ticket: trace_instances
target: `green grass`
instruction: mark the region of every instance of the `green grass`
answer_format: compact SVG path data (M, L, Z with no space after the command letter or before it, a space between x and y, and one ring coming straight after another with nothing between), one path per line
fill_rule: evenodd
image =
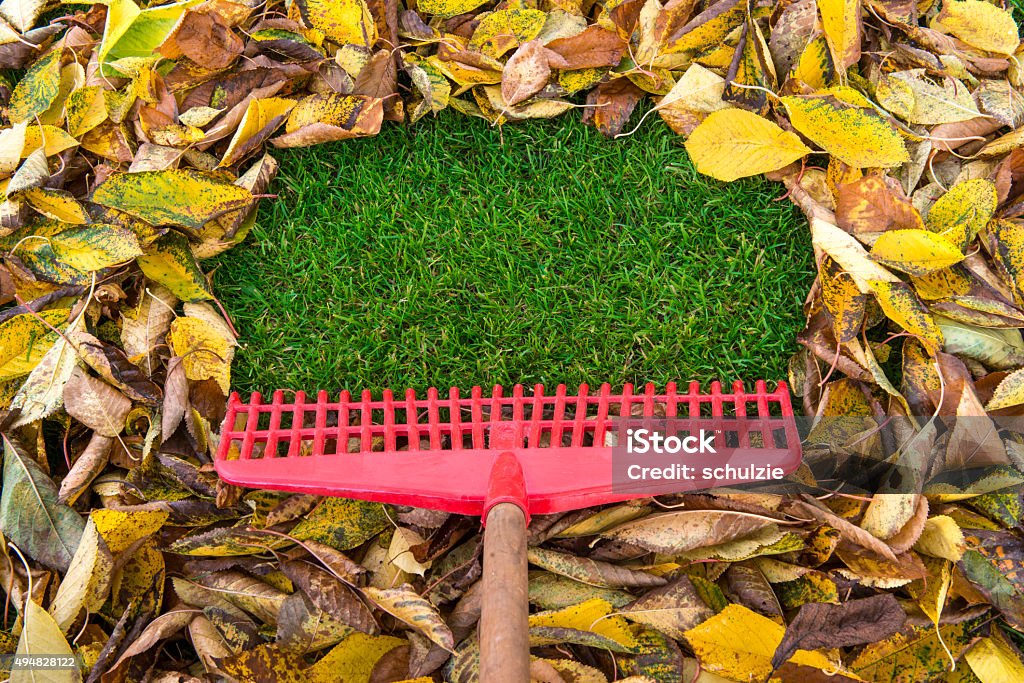
M782 378L802 320L800 305L813 278L808 230L789 201L775 202L780 186L752 180L727 185L696 175L679 139L659 120L649 120L631 137L612 142L572 117L493 129L480 120L449 114L407 128L388 124L378 137L277 153L283 167L273 189L281 196L263 202L257 225L245 244L220 258L214 284L243 337L233 380L239 389L371 389L525 382L557 383Z

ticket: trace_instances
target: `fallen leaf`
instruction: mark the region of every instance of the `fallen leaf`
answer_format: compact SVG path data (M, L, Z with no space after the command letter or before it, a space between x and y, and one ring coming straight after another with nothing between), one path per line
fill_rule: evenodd
M710 113L704 121L695 128L686 142L686 148L699 171L718 179L728 181L779 169L809 154L811 150L805 146L795 134L783 130L771 121L741 109L727 109Z

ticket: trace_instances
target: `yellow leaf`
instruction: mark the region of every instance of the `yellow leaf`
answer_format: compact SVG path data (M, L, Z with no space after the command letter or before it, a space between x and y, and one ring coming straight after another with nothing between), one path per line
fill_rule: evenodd
M657 108L660 116L679 134L688 134L696 124L708 114L723 109L729 108L729 104L722 99L726 83L722 77L698 64L692 64L667 94L659 102Z
M730 181L743 177L756 175L781 168L810 153L810 149L806 147L794 133L785 131L773 122L750 112L740 109L728 109L713 112L693 131L685 145L698 171L721 180Z
M902 137L892 124L872 109L854 106L829 95L789 96L781 98L793 125L801 133L841 161L857 168L896 166L909 160L909 155Z
M430 568L432 562L421 563L416 560L411 548L424 542L423 538L413 530L400 527L394 531L388 553L388 560L401 570L410 574L425 575L426 570Z
M885 231L879 236L872 248L871 255L876 261L890 267L910 274L919 276L948 267L963 260L965 256L955 245L940 235L926 230L910 229Z
M62 222L81 225L89 222L89 217L80 203L67 191L35 187L27 189L22 196L38 211L49 218Z
M21 152L24 146L28 123L22 122L0 131L0 177L7 178L16 171L21 162Z
M88 521L67 573L61 582L50 609L50 613L61 630L66 631L71 627L83 609L91 613L98 611L106 600L110 588L114 563L111 551L101 539L94 522Z
M171 323L168 341L173 353L182 358L182 364L187 378L193 381L212 379L218 383L226 396L230 391L230 364L234 354L233 341L226 338L214 327L206 321L196 318L182 316L177 318Z
M704 669L737 680L767 680L773 671L771 660L785 633L785 628L774 621L737 604L730 604L723 610L703 623L686 632L686 638ZM787 661L820 670L835 671L840 668L839 664L820 653L799 650Z
M861 0L816 0L828 44L836 66L844 70L858 62L861 54L862 10Z
M377 41L376 25L368 7L364 0L301 0L298 4L303 18L306 22L323 33L327 38L341 45L350 44L372 47Z
M851 341L858 336L863 323L867 298L858 288L852 277L844 272L831 257L825 256L823 260L819 272L822 290L822 303L832 323L833 334L838 342L845 343Z
M107 117L107 109L102 86L86 86L73 91L69 95L65 103L66 126L69 133L78 138L102 123Z
M870 283L876 281L900 282L899 278L869 258L867 251L853 236L832 223L814 216L810 221L813 245L831 257L853 280L862 293L868 294L874 291Z
M441 60L435 55L431 55L425 62L429 63L446 76L460 86L501 83L502 75L502 70L480 68L462 63L454 60L449 61ZM605 71L601 71L597 80L604 76ZM574 72L562 72L566 73L576 73Z
M937 627L940 623L942 612L947 600L952 580L952 572L953 564L949 561L940 558L924 557L922 561L927 571L927 575L923 580L914 582L907 587L917 601L920 608L932 621Z
M167 522L169 515L168 511L159 510L125 511L103 509L90 512L90 518L95 525L100 535L106 543L112 553L122 552L138 541L156 532Z
M491 12L481 19L468 44L469 49L478 51L488 56L497 58L514 48L537 37L545 23L546 14L540 10L515 8Z
M168 169L168 170L131 173L117 173L110 176L94 191L92 199L95 203L120 210L137 217L153 225L177 225L198 229L206 222L229 211L247 206L254 200L248 190L214 174L188 169Z
M62 308L42 312L37 315L27 313L14 316L0 324L0 380L22 376L32 371L59 337L50 327L61 329L68 320L70 309Z
M991 411L1018 405L1024 404L1024 369L1013 372L1003 379L996 388L992 398L986 406L986 410Z
M34 63L16 85L11 97L8 112L9 119L14 123L30 121L36 116L46 111L51 106L58 95L60 87L60 66L63 49L56 47Z
M958 525L951 517L944 515L938 515L927 520L920 536L913 548L920 553L934 557L943 558L953 562L958 562L962 557L965 547L965 541L963 533Z
M238 126L218 167L230 166L259 150L263 142L284 122L286 117L295 105L294 99L276 98L251 99L241 122Z
M46 156L52 156L78 145L78 140L56 126L46 125L31 125L26 129L25 142L21 154L22 158L26 158L34 151L42 147Z
M434 15L446 18L468 13L486 3L489 0L420 0L417 4L418 11L427 14Z
M146 276L164 286L175 296L186 301L196 301L210 299L209 285L197 264L189 246L187 239L179 233L171 231L155 241L145 249L145 253L137 258L137 264Z
M925 347L932 351L937 350L943 344L943 334L934 319L917 297L910 286L902 282L889 282L875 281L871 283L877 300L887 317L919 340Z
M1016 23L1009 9L1003 9L983 0L949 0L942 3L942 10L934 19L932 27L941 31L955 36L964 42L978 49L1009 56L1017 50L1020 42Z
M555 611L542 612L529 616L530 629L566 629L588 633L592 633L628 649L634 648L637 644L636 640L624 618L620 616L611 616L613 609L610 603L600 598L595 598ZM530 643L555 642L551 639L539 638L532 633Z
M73 658L74 653L60 629L51 616L41 607L31 600L27 600L24 609L22 631L18 643L16 654L25 657L41 655ZM9 683L79 683L83 678L77 668L48 671L41 671L36 668L28 667L12 670Z
M982 683L1005 683L1024 680L1024 667L1018 654L1000 638L988 637L981 639L965 653L964 657L971 669Z
M834 71L832 60L827 43L823 36L810 41L804 49L793 69L793 77L815 89L824 88L833 79Z
M335 683L340 680L349 683L369 683L374 667L383 656L395 648L406 644L406 640L385 635L373 636L357 632L350 635L331 650L319 661L305 672L306 680L316 683Z
M993 182L987 179L969 179L957 184L935 202L927 214L926 221L930 230L943 234L954 244L962 248L966 248L982 228L986 226L994 214L998 201L996 188Z

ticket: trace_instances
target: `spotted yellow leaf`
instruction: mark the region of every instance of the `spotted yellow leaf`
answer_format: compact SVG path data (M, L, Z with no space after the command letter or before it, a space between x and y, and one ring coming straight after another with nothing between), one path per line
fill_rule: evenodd
M1003 55L1012 55L1017 49L1020 42L1017 26L1010 9L1004 9L983 0L949 0L942 3L942 9L933 22L933 28L955 36L975 48Z
M468 47L491 57L497 58L516 47L537 37L545 23L546 14L540 10L515 8L491 12L482 19L476 28L469 42Z
M982 228L986 226L996 210L998 199L995 184L989 179L970 179L956 184L935 202L926 216L927 225L932 231L943 234L949 241L963 249L967 247Z
M793 125L798 131L838 159L851 166L859 168L896 166L909 160L909 154L902 138L894 125L872 109L850 105L830 95L809 96L786 96L782 101Z
M196 228L224 213L247 206L254 200L248 190L214 174L188 169L167 169L169 170L114 174L97 187L92 198L95 203L123 211L154 225L179 225Z
M129 261L143 253L140 247L137 237L133 231L118 226L103 224L93 224L65 229L50 239L54 255L62 262L76 269L88 272L98 270Z
M175 319L171 324L168 336L168 342L173 353L182 358L182 364L187 378L194 381L209 379L216 380L225 395L230 391L230 364L234 354L233 341L224 337L219 329L204 320L187 316L182 316Z
M485 4L489 0L421 0L417 5L417 9L421 12L426 14L439 16L445 18L467 13Z
M168 521L169 513L164 510L149 510L127 511L108 509L92 510L90 517L100 535L112 553L118 553L126 550L136 542L151 535L159 530Z
M870 253L875 260L894 269L918 276L948 267L963 260L965 256L955 245L941 235L926 230L914 229L885 231L879 236Z
M747 4L738 0L719 0L691 19L687 24L672 32L662 50L662 54L673 54L697 50L702 50L721 45L732 32L743 23L746 16Z
M137 258L138 265L146 276L164 286L175 296L186 301L197 301L211 298L208 283L196 262L186 238L172 230L146 247L143 255Z
M1013 372L1007 376L1000 382L986 408L988 410L996 410L1013 406L1024 404L1024 369Z
M864 319L867 296L860 291L852 277L843 271L832 257L824 256L819 273L822 289L822 301L832 323L833 334L838 342L843 343L851 341L859 336Z
M302 17L308 24L322 32L329 39L339 44L355 44L370 48L377 42L376 25L368 7L364 0L300 0L298 4Z
M59 94L60 86L60 68L62 49L55 48L34 63L19 81L12 93L7 115L13 123L28 121L49 109Z
M364 595L377 606L426 635L432 642L449 651L454 648L454 640L452 632L444 622L435 606L416 592L410 585L406 584L397 588L389 589L381 589L370 587L363 589Z
M613 609L610 603L600 598L594 598L556 611L541 612L530 616L529 620L531 645L535 646L565 642L571 642L596 646L604 646L617 651L629 651L637 646L637 641L628 624L622 616L612 615Z
M784 130L773 122L745 110L732 108L712 112L691 134L685 145L699 172L727 181L780 169L812 152L794 133Z
M63 308L40 312L37 316L27 313L14 316L0 324L0 380L16 377L27 374L32 371L58 338L58 333L51 328L59 329L68 321L69 309Z
M939 348L943 342L943 334L932 316L917 297L910 285L899 281L893 282L873 281L871 285L874 291L876 299L887 317L909 333L917 337L925 347L933 351Z
M73 91L69 94L65 104L66 127L69 133L75 137L79 137L100 125L107 117L106 101L103 95L103 88L99 86L86 86Z

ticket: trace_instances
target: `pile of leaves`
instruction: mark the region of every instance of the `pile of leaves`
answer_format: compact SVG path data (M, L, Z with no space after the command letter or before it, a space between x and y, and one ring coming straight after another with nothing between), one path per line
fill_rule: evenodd
M0 579L7 602L0 653L77 655L80 668L47 675L54 681L457 681L477 681L480 554L478 520L420 510L261 491L246 492L219 482L211 467L237 338L198 263L244 240L278 165L265 150L375 135L384 120L412 123L448 107L496 124L554 116L574 108L607 136L622 135L643 99L681 136L698 169L724 181L762 173L780 181L810 221L818 270L790 379L808 415L911 418L941 464L982 464L985 476L963 485L864 497L727 493L665 498L532 520L530 534L533 676L543 683L704 680L1024 681L1024 544L1019 467L1024 439L1000 428L1024 411L1024 54L1010 10L982 0L796 0L789 2L658 0L297 0L291 3L212 0L138 6L133 0L111 0L65 15L42 0L5 0L0 5L0 96L5 104L0 146L0 411L4 443ZM826 457L881 448L877 441L832 431ZM930 416L970 418L947 429ZM12 681L37 680L16 669Z

